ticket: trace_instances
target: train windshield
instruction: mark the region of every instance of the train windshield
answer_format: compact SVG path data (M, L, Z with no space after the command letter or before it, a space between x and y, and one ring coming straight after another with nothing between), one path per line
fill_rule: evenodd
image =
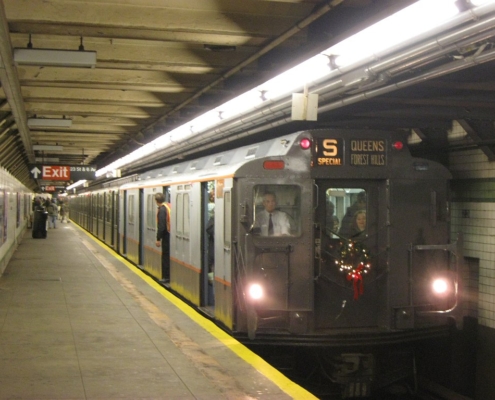
M295 185L256 185L253 189L254 218L253 233L262 236L272 236L276 237L285 236L300 236L301 232L301 228L300 217L301 213L300 206L301 190L299 186Z
M367 231L367 221L366 217L367 211L367 194L365 190L361 188L330 188L326 190L325 197L326 202L325 207L325 233L332 238L341 238L357 240L366 235Z

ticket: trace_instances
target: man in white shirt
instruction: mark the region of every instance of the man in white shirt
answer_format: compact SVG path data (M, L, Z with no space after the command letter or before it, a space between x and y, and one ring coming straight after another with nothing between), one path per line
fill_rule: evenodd
M286 213L275 209L277 204L275 193L268 192L263 195L263 202L264 210L256 214L256 219L254 224L254 228L258 228L262 236L285 236L290 235L290 222Z

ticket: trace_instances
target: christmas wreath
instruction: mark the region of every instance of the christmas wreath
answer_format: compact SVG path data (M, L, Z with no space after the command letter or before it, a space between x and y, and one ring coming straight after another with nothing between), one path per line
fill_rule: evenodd
M363 294L364 290L363 275L368 273L371 267L371 265L369 261L370 257L368 250L362 242L358 242L348 239L350 240L342 240L339 255L335 262L338 266L341 272L344 272L348 281L352 281L354 293L354 300L359 299L359 296Z

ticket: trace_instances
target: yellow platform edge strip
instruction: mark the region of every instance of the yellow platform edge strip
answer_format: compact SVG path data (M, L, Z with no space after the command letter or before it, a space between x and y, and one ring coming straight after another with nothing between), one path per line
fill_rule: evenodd
M240 358L252 366L270 380L293 399L310 400L318 398L289 379L261 358L217 326L211 321L201 315L193 308L172 294L159 284L153 279L101 241L74 222L74 225L87 235L96 243L110 254L121 262L144 281L185 314L192 320L213 336L220 341Z

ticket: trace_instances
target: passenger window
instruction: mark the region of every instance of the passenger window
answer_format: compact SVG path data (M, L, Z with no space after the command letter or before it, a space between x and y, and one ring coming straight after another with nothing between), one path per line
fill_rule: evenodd
M183 195L181 193L177 194L176 202L177 206L176 219L176 230L178 235L182 235L183 231L183 198L182 200Z
M189 193L184 193L183 198L183 210L184 214L183 219L183 233L185 238L189 238L190 228L190 216L189 197Z
M154 199L154 194L148 194L147 197L147 215L146 213L147 228L155 229L156 225L156 213L157 215L156 209L157 211L156 203Z
M295 185L256 185L253 189L254 218L253 229L253 233L262 236L299 236L301 232L300 214L301 216L300 202L301 194L300 187Z
M135 197L134 195L130 195L129 197L128 206L128 221L130 224L134 224L135 220Z
M112 209L111 200L111 195L110 193L106 193L105 196L105 221L107 222L111 222L112 212L111 214Z
M224 243L225 247L230 248L231 244L231 192L225 192L224 195Z
M365 190L361 188L328 188L325 193L325 233L332 238L342 238L356 240L364 238L367 232L367 194Z

